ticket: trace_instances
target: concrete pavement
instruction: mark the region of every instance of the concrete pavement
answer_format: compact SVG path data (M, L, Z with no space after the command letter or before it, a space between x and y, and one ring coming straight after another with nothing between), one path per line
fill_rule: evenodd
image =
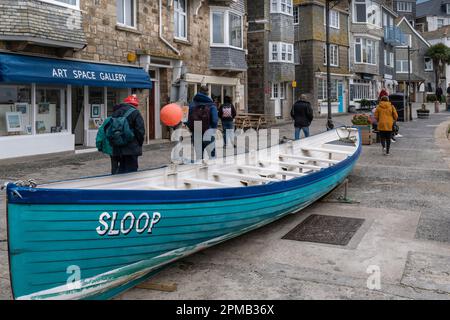
M155 277L152 281L177 283L178 290L171 293L139 289L130 290L116 299L450 299L450 199L450 141L444 136L450 120L450 113L439 113L429 119L400 124L402 136L392 147L392 157L383 156L379 145L364 146L363 154L350 178L349 197L360 204L341 204L324 201L317 203L298 214L292 215L265 227L189 257L171 265ZM109 159L98 154L79 157L58 156L49 162L48 156L16 163L0 163L0 180L13 180L36 177L40 182L109 172ZM317 214L364 218L365 222L346 247L280 239L288 232L311 214ZM10 299L7 262L4 202L2 198L0 205L0 299ZM167 163L171 146L166 144L154 146L142 157L141 168L155 167ZM324 131L326 119L317 119L311 129L313 134ZM378 269L382 286L377 289L369 289L367 285L377 273ZM281 135L293 137L292 125L280 126ZM350 124L351 115L335 117L335 122ZM337 189L328 199L335 198L343 192Z

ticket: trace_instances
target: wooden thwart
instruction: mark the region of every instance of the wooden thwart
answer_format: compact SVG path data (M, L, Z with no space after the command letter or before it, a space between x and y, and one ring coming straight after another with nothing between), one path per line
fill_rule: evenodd
M316 171L318 171L322 169L322 167L318 166L310 165L295 163L286 162L278 161L264 160L266 161L260 161L261 164L271 164L278 165L282 167L292 167L304 169L308 169Z
M339 161L337 160L326 159L322 158L318 158L303 156L294 155L284 154L280 154L279 157L282 158L288 158L298 160L312 161L317 162L321 162L333 164L339 163Z
M300 177L305 175L305 174L296 172L277 170L267 169L263 167L251 166L242 165L237 167L239 169L243 169L257 171L266 174L274 174L287 176Z
M228 172L213 172L212 175L216 177L221 177L221 176L225 177L234 178L246 181L263 182L270 182L279 181L279 179L270 178L255 176L241 174Z
M333 154L337 154L350 155L354 153L350 151L348 151L338 150L322 148L310 147L302 147L299 149L306 151L312 151L323 152Z
M188 178L183 180L185 184L190 185L195 185L213 187L221 187L225 188L232 187L231 185L215 181L200 179Z

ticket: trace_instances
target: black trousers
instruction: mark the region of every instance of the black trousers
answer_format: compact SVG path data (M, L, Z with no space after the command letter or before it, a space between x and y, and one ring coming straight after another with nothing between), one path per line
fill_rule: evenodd
M113 175L117 174L121 174L133 172L137 172L138 170L138 156L134 156L128 155L126 156L111 156L111 172Z
M379 131L380 139L383 148L386 148L386 153L389 153L390 149L392 135L392 131Z

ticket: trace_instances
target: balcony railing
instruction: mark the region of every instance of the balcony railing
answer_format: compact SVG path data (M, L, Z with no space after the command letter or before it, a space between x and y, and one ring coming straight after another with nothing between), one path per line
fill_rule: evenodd
M388 26L384 27L384 42L388 44L395 45L393 46L403 45L407 42L405 34L396 26Z

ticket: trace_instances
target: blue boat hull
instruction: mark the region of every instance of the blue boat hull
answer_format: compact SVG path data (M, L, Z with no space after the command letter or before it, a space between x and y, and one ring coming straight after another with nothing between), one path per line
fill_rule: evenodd
M167 264L193 253L253 230L306 207L337 187L350 173L359 157L361 145L354 155L336 165L306 176L286 181L254 187L201 190L173 191L134 191L66 190L34 189L8 184L8 223L10 268L13 294L16 299L108 299L151 276Z

